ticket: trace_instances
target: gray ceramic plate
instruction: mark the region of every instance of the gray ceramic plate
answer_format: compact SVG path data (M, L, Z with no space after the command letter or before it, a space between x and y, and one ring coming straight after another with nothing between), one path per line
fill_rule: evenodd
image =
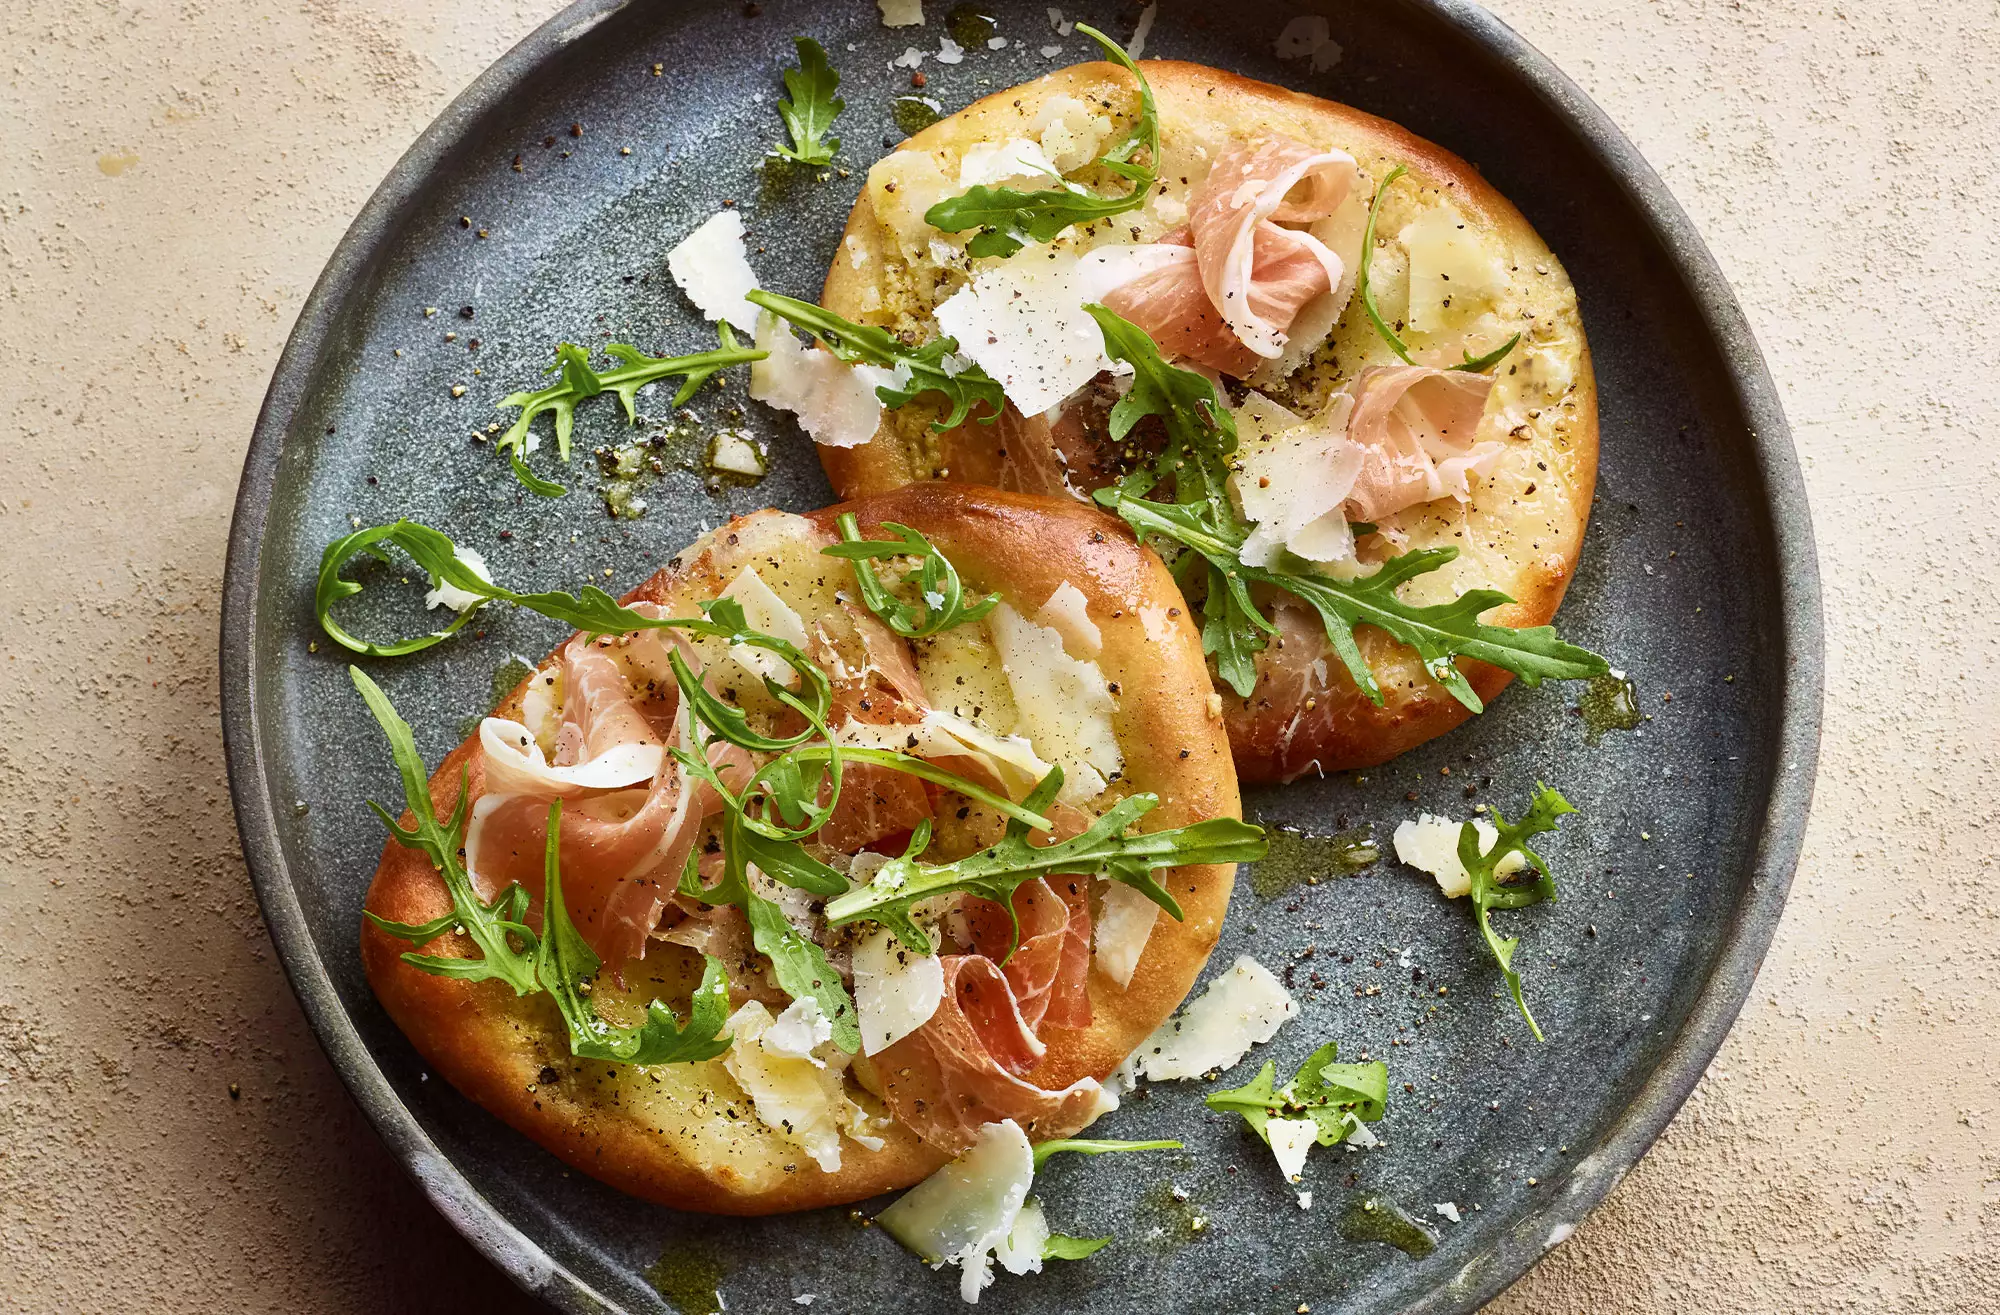
M1684 216L1616 128L1547 62L1481 9L1449 0L1326 7L1342 55L1329 71L1275 58L1274 39L1297 8L1248 0L1228 8L1166 5L1146 47L1345 100L1400 121L1472 159L1525 210L1575 275L1602 385L1603 459L1593 524L1562 626L1630 672L1648 722L1589 744L1575 688L1512 689L1476 723L1384 769L1253 794L1254 816L1319 833L1369 825L1378 841L1418 809L1465 812L1469 788L1507 812L1546 778L1581 808L1550 846L1563 902L1505 916L1549 1042L1535 1045L1505 999L1464 908L1396 864L1267 897L1242 881L1214 966L1247 952L1291 972L1305 1014L1267 1049L1286 1073L1322 1039L1390 1062L1393 1096L1380 1150L1318 1153L1306 1172L1314 1207L1304 1212L1240 1123L1207 1115L1198 1084L1160 1084L1114 1118L1112 1134L1185 1138L1186 1154L1054 1163L1041 1186L1058 1229L1120 1239L1097 1257L989 1290L988 1310L1468 1311L1561 1240L1648 1146L1701 1074L1740 1006L1777 920L1805 818L1817 733L1822 638L1807 510L1785 424L1740 312ZM567 1310L689 1311L717 1280L731 1310L774 1311L817 1293L816 1310L955 1310L955 1287L840 1211L750 1222L691 1216L639 1204L572 1172L435 1081L371 998L356 957L357 914L382 836L363 799L393 797L394 773L331 645L312 650L311 578L321 545L350 526L411 515L446 528L520 586L632 585L707 524L766 504L805 510L831 500L809 446L790 424L753 406L746 422L772 445L776 471L758 487L710 493L696 475L669 469L636 522L606 518L589 449L627 436L608 400L585 411L567 500L524 499L490 448L471 441L561 339L690 351L710 340L663 272L663 251L728 197L745 213L767 285L812 296L867 164L898 138L890 104L910 80L888 63L910 43L938 50L942 2L925 29L884 30L871 3L633 4L586 0L551 21L475 82L419 140L358 218L302 312L259 421L236 508L223 629L225 724L242 837L270 929L309 1017L360 1103L439 1208L521 1284ZM437 760L511 654L541 655L558 632L536 616L494 614L481 635L374 669ZM783 188L760 175L757 156L776 131L776 69L798 32L818 36L845 75L844 176ZM1006 47L923 65L945 110L1088 53L1052 31L1043 5L994 4ZM1438 1234L1427 1258L1341 1237L1340 1220L1365 1195L1403 1205ZM1068 13L1127 36L1137 15L1094 0ZM698 404L707 421L742 403L740 382Z

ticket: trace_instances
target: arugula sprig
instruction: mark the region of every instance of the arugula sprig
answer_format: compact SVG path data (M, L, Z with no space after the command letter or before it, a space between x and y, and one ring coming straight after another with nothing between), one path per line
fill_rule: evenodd
M883 864L869 882L831 900L824 910L829 927L869 919L891 930L901 943L917 954L932 953L933 941L913 920L913 906L941 895L969 892L1001 904L1014 922L1009 954L1019 938L1019 921L1011 899L1017 887L1037 877L1056 874L1095 875L1138 889L1177 920L1184 916L1177 900L1152 876L1157 870L1185 865L1257 861L1269 848L1261 827L1223 817L1169 830L1127 835L1125 830L1159 805L1157 795L1137 794L1118 801L1078 837L1044 846L1029 845L1027 824L1011 818L1000 842L960 860L935 866L918 860L923 847L913 843L910 851ZM1053 767L1023 803L1038 812L1052 803L1063 782L1061 767Z
M1479 615L1512 599L1493 589L1470 590L1452 602L1421 607L1404 602L1395 592L1404 583L1442 567L1458 555L1453 547L1414 550L1386 561L1373 576L1336 581L1287 556L1267 568L1244 565L1240 553L1249 531L1227 492L1228 460L1238 445L1235 425L1209 379L1166 363L1150 336L1100 305L1086 307L1103 331L1107 353L1134 366L1134 384L1110 415L1110 436L1121 440L1146 415L1160 416L1169 439L1157 458L1095 496L1141 534L1178 543L1200 561L1181 564L1183 586L1204 574L1203 649L1216 658L1218 675L1240 695L1248 697L1257 682L1254 658L1276 631L1249 588L1257 583L1292 594L1317 610L1336 655L1363 694L1379 706L1384 697L1353 635L1359 625L1373 625L1418 652L1428 672L1468 709L1481 712L1484 705L1457 664L1458 657L1471 657L1513 672L1532 687L1544 679L1584 679L1609 669L1602 657L1561 640L1552 626L1514 629L1481 623ZM1151 501L1145 494L1171 485L1174 502Z
M942 397L950 409L932 428L942 431L962 424L979 407L986 408L976 418L987 424L998 418L1006 402L1000 384L970 361L959 364L956 339L943 335L916 348L909 347L882 327L858 324L812 303L758 288L746 294L748 300L812 335L844 363L872 365L896 371L897 383L880 385L875 391L885 406L896 409L928 393Z
M1316 1125L1315 1142L1329 1147L1341 1144L1363 1123L1380 1121L1387 1105L1387 1066L1381 1062L1337 1063L1337 1043L1328 1042L1310 1055L1290 1081L1274 1089L1275 1061L1267 1061L1253 1081L1237 1089L1215 1091L1204 1098L1205 1104L1219 1112L1239 1114L1262 1141L1269 1145L1268 1122L1273 1119L1309 1119Z
M520 414L496 442L496 449L507 453L513 473L522 484L542 496L563 496L566 488L529 472L524 460L534 419L545 413L552 414L559 459L568 463L577 404L610 391L619 398L629 424L637 423L636 394L645 384L675 376L685 376L670 405L683 406L706 381L725 368L766 358L767 352L740 344L727 322L718 325L720 346L712 351L672 357L649 357L629 344L611 343L602 350L620 364L601 373L591 366L588 349L565 342L555 348L556 359L544 372L560 375L557 382L539 390L514 392L498 403L501 408L519 408Z
M1376 306L1371 283L1372 259L1379 211L1389 187L1409 172L1406 166L1398 165L1383 179L1371 201L1357 268L1356 290L1365 312L1378 333L1394 353L1407 364L1417 364L1403 340L1385 320ZM1488 370L1505 358L1520 341L1521 334L1517 332L1501 346L1476 358L1465 352L1463 362L1448 368L1460 371L1478 373Z
M780 98L777 108L791 140L771 148L774 156L809 166L831 165L841 139L825 137L836 117L844 110L844 102L835 93L841 77L829 65L825 51L817 41L803 36L794 38L800 67L785 70L782 78L790 99Z
M1559 817L1578 811L1556 790L1538 782L1536 793L1519 823L1508 823L1496 809L1487 813L1498 834L1490 850L1482 853L1480 831L1470 819L1462 826L1457 845L1458 856L1470 879L1470 898L1482 936L1501 969L1517 1007L1538 1041L1546 1039L1524 1000L1520 974L1512 965L1519 937L1502 938L1493 930L1489 915L1492 909L1517 909L1558 898L1555 883L1547 862L1526 843L1534 835L1557 830ZM1498 864L1512 853L1520 853L1537 874L1530 883L1505 883L1497 873Z
M572 1053L581 1058L640 1064L690 1062L713 1057L727 1048L731 1038L719 1035L728 1014L728 987L722 963L708 955L686 1025L659 999L649 1002L643 1023L617 1028L600 1019L579 984L594 978L602 965L571 922L561 892L559 861L560 800L552 804L548 827L542 933L538 936L524 921L532 899L525 887L513 883L490 903L480 900L461 861L470 795L462 771L457 802L448 819L436 817L424 765L409 727L377 684L358 668L349 667L351 680L385 733L415 825L406 829L383 805L368 801L399 844L425 852L443 882L452 904L451 912L417 925L366 915L383 932L419 947L452 930L466 934L481 954L462 958L406 952L400 958L426 973L467 981L502 981L520 996L549 992L565 1021Z
M963 586L954 564L919 532L902 523L884 522L881 527L894 537L889 540L863 540L854 513L842 513L836 520L843 542L820 549L824 555L851 561L864 605L895 633L906 638L928 638L956 626L981 620L999 604L998 593L966 602ZM895 597L877 576L872 561L915 556L920 564L905 574L903 584L915 585L922 601L913 605Z
M1029 243L1047 242L1072 225L1091 222L1140 208L1156 181L1159 156L1159 115L1150 84L1124 49L1095 28L1078 22L1075 29L1094 40L1111 59L1133 74L1139 88L1139 113L1131 134L1094 164L1131 184L1129 192L1115 196L1099 195L1078 184L1060 179L1056 187L1029 192L983 184L929 207L924 221L949 233L980 229L966 247L972 257L1010 256ZM1145 151L1144 163L1134 163L1139 151Z

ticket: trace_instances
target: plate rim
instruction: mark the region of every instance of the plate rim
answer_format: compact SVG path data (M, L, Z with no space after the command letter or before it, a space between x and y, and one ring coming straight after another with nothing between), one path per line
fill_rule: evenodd
M1401 6L1453 26L1505 67L1597 156L1666 250L1724 361L1738 407L1747 419L1772 530L1780 591L1780 638L1788 677L1777 714L1777 766L1745 887L1711 973L1679 1030L1593 1156L1488 1249L1407 1309L1414 1315L1458 1315L1478 1309L1520 1278L1599 1203L1650 1148L1699 1082L1740 1013L1778 925L1802 846L1817 762L1823 695L1824 657L1819 571L1803 476L1778 394L1746 316L1694 224L1638 150L1600 107L1536 48L1474 0L1397 0ZM525 1291L574 1313L620 1307L515 1227L444 1154L398 1097L341 1001L317 951L280 845L275 807L260 748L255 632L263 540L289 422L305 398L314 362L328 344L345 308L439 165L478 121L500 106L556 52L630 5L630 0L574 0L476 76L419 135L356 214L304 302L276 366L252 432L228 535L219 632L221 716L228 778L244 857L267 930L315 1037L377 1133L446 1220Z

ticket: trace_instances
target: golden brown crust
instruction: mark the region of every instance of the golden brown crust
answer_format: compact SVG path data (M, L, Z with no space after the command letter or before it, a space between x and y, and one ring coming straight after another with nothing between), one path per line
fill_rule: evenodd
M1518 209L1460 157L1388 120L1330 101L1196 64L1146 60L1142 65L1159 105L1165 155L1174 158L1178 140L1278 132L1345 148L1375 180L1404 163L1423 188L1436 189L1513 257L1517 268L1538 275L1529 306L1574 343L1570 388L1556 422L1537 419L1514 437L1530 446L1524 466L1541 466L1542 483L1479 489L1473 507L1489 524L1458 524L1448 515L1421 517L1410 546L1462 545L1465 557L1435 579L1436 589L1497 586L1516 600L1487 619L1517 629L1551 621L1577 562L1595 481L1598 440L1596 386L1572 291L1559 262ZM1305 722L1289 737L1276 733L1298 710L1240 698L1220 683L1240 775L1250 781L1288 780L1303 772L1375 765L1453 728L1471 714L1425 673L1414 654L1364 629L1362 641L1385 697L1377 707L1339 673ZM909 139L899 150L950 155L972 143L1021 134L1025 103L1066 93L1126 103L1130 78L1111 64L1093 63L1062 70L980 100ZM821 304L843 315L908 328L928 315L929 305L883 310L882 279L897 257L870 189L863 189L824 285ZM890 413L872 443L819 452L835 491L850 498L936 477L936 455L910 417ZM1482 699L1491 699L1512 675L1468 660L1463 669ZM1467 540L1493 529L1486 553Z
M461 1092L577 1168L632 1194L678 1208L733 1214L766 1214L857 1200L919 1181L947 1158L897 1126L877 1153L845 1142L842 1169L830 1174L762 1133L746 1106L734 1113L664 1094L633 1068L572 1059L547 997L516 998L502 983L468 983L424 973L400 959L407 946L363 920L362 963L377 997L426 1060ZM972 589L998 591L1025 609L1037 609L1064 579L1081 588L1104 638L1101 669L1122 691L1116 723L1132 788L1158 792L1162 801L1146 825L1165 828L1217 816L1241 816L1234 775L1220 720L1210 716L1199 642L1164 567L1138 548L1122 525L1085 506L946 485L929 485L820 512L808 518L829 534L838 511L854 510L865 527L890 519L918 528L950 556ZM1048 1056L1030 1078L1049 1088L1112 1070L1184 997L1218 936L1235 872L1227 866L1178 869L1168 875L1187 920L1160 919L1129 990L1120 993L1093 973L1091 991L1096 1020L1088 1030L1048 1032ZM448 911L447 893L424 856L388 842L365 906L383 919L419 923ZM759 523L747 517L710 536L710 550L681 557L625 597L677 606L721 590L733 530ZM647 959L622 965L633 992L682 999L693 978L691 955L659 945ZM448 755L430 781L433 804L443 816L454 805L462 769L476 798L484 784L483 754L471 739ZM700 1169L676 1148L687 1125L727 1128L736 1158ZM718 1061L648 1071L672 1084L731 1086ZM466 956L473 951L463 937L444 936L424 948L427 953ZM528 684L524 680L495 714L518 718Z

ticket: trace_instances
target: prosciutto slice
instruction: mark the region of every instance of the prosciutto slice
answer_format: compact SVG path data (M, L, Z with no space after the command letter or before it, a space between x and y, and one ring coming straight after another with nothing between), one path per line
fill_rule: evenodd
M1111 292L1104 301L1107 307L1143 328L1164 352L1240 378L1249 375L1263 359L1280 357L1293 321L1306 303L1342 284L1343 261L1310 233L1281 226L1325 219L1345 199L1358 173L1355 160L1342 151L1318 151L1292 138L1277 136L1254 143L1234 142L1224 150L1190 201L1190 224L1160 240L1163 245L1186 248L1187 254L1152 268Z
M1031 1026L1086 1027L1092 1019L1087 980L1090 963L1090 920L1087 877L1060 876L1026 883L1014 891L1013 906L1020 923L1020 940L1010 957L1006 955L1013 928L1005 910L995 902L982 899L970 902L969 917L975 948L996 962L1007 956L1002 968L1023 1016Z
M1102 1092L1098 1082L1087 1078L1052 1092L1022 1079L1044 1051L1017 1003L1012 986L1000 968L982 954L944 958L945 995L936 1013L923 1025L873 1058L884 1080L884 1098L892 1114L927 1143L956 1155L973 1146L983 1125L1012 1118L1035 1139L1066 1136L1082 1128L1099 1110Z
M1412 365L1365 369L1353 385L1353 409L1347 425L1348 438L1362 449L1363 459L1345 503L1352 520L1377 521L1414 505L1450 496L1464 502L1470 495L1468 475L1487 473L1504 449L1499 442L1474 442L1493 380L1490 375Z

